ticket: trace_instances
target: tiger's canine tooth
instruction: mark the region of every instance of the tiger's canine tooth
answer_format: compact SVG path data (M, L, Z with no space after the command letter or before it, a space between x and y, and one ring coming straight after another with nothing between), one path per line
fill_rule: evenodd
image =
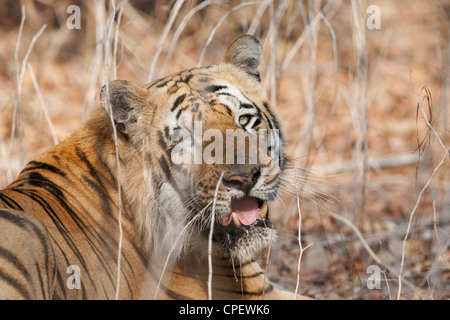
M262 219L264 219L266 217L268 209L267 203L265 200L262 205L259 209L259 214Z
M237 228L241 228L242 226L242 224L237 216L236 212L232 212L232 219L234 223Z

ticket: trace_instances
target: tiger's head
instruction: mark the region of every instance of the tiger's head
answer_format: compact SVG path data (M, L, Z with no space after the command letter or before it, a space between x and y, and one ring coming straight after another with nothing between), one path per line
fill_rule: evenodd
M269 219L269 202L275 199L285 162L279 117L263 95L258 70L263 48L253 36L242 36L231 45L221 63L212 66L191 69L155 81L143 87L127 81L114 81L103 87L101 93L101 101L115 125L118 137L129 145L139 159L141 170L138 177L124 177L132 189L137 191L136 184L144 184L145 191L128 192L130 198L134 198L135 220L147 244L152 249L178 256L184 252L207 253L210 238L212 239L214 255L231 257L243 260L253 259L264 249L268 247L273 236L273 226Z

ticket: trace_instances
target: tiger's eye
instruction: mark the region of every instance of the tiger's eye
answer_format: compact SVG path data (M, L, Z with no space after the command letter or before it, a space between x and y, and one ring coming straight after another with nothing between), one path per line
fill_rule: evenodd
M242 126L244 126L248 124L250 120L250 117L246 115L241 115L239 118L239 124Z

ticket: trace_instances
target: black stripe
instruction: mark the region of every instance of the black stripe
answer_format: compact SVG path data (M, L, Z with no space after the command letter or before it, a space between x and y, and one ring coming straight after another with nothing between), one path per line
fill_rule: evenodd
M236 279L236 277L240 279L249 279L254 278L259 276L264 275L264 272L260 271L253 274L246 275L235 273L237 274L231 274L228 272L224 274L222 274L215 272L214 274L215 278L216 276L219 277L231 278ZM198 272L195 274L201 277L206 277L210 274L206 272L199 273L201 272ZM229 270L230 266L226 269ZM235 267L235 269L239 269L237 268Z
M48 252L47 241L46 235L42 232L40 227L39 227L31 221L23 219L15 214L12 213L6 210L0 210L0 219L7 220L8 222L13 224L20 228L25 228L34 232L34 233L40 241L43 247L45 252Z
M176 115L176 119L179 120L179 118L184 110L180 108L180 110L179 108Z
M253 292L244 290L232 289L215 288L214 291L225 292L234 293L240 295L245 294L243 295L260 296L266 294L272 291L274 288L270 283L269 286L265 289L259 291Z
M59 286L62 290L61 290L63 295L62 297L55 295L55 297L53 298L57 299L66 300L67 298L67 293L65 289L66 289L66 283L62 276L60 272L57 272L57 279L56 279ZM83 286L82 287L83 289Z
M36 261L35 265L35 269L38 277L39 283L38 289L39 288L40 288L43 299L44 299L48 300L49 298L45 290L46 288L46 287L44 284L44 280L42 277L43 273L44 275L45 270L41 270L41 269L38 263ZM48 290L50 287L47 288Z
M269 114L271 119L273 120L275 128L280 129L280 122L279 124L267 101L266 100L263 104L266 110ZM280 136L281 138L281 134L280 132Z
M155 87L160 88L161 88L167 85L172 79L169 79L160 83Z
M16 184L12 190L22 193L19 188L27 186L32 186L46 190L53 194L57 197L61 198L65 200L65 196L63 192L58 185L54 184L51 180L48 179L38 172L30 172L28 175L16 181Z
M168 182L169 181L170 181L171 176L171 172L169 164L168 165L167 161L164 156L163 156L159 158L158 162L162 171L163 171L165 176Z
M36 192L29 189L22 190L11 189L14 191L19 192L24 195L28 197L39 205L42 209L47 214L54 224L63 238L67 245L69 247L85 269L88 270L87 264L82 254L78 251L77 246L74 240L59 217L45 199L40 196ZM88 241L88 243L92 246L87 235L85 230L89 229L86 226L82 227L80 225L80 221L77 220L77 217L72 215L73 220L77 225ZM66 203L60 198L54 195L56 199L60 202L61 205ZM68 213L73 212L67 205L64 206ZM88 272L88 275L93 285L95 283ZM61 252L64 252L64 250L60 248ZM53 241L57 244L57 241Z
M179 96L175 101L171 109L171 113L172 112L183 102L186 97L186 94L183 94Z
M93 181L84 175L83 174L82 178L85 183L92 189L101 201L102 211L106 213L106 214L111 217L115 217L114 216L110 202L110 199L108 194L103 187L97 184Z
M279 173L276 175L270 180L266 182L265 183L266 186L270 186L275 181L279 180Z
M191 74L188 75L184 80L185 83L188 83L191 79L193 76L192 72Z
M268 125L271 130L273 129L273 126L271 122L265 113L263 113L265 119Z
M163 134L160 130L158 133L159 139L158 137L158 142L162 149L162 150L166 151L167 149L167 145L165 141L164 140Z
M262 82L261 81L260 73L258 72L254 73L249 74L254 77L258 82Z
M237 276L239 278L245 279L249 279L257 277L261 275L264 275L264 272L260 271L261 272L257 272L253 274L247 275L240 275L228 274L227 277L234 278Z
M23 278L25 278L27 283L31 283L31 277L26 267L19 261L20 259L14 254L10 251L6 249L0 247L0 257L1 257L3 261L7 261L10 263L14 266L14 270L15 274L20 273Z
M258 126L261 122L261 118L257 118L254 123L252 127L254 128L254 127Z
M169 128L167 125L164 129L164 134L166 139L169 140L170 140L171 137L170 136Z
M7 196L4 194L0 193L0 200L9 208L21 211L23 211L22 207L13 199L8 196Z
M32 161L27 164L27 166L22 170L21 174L23 174L29 172L29 171L38 169L52 172L62 177L66 177L66 174L58 168L52 165L43 162L33 161Z
M110 250L109 246L107 246L103 237L98 234L95 229L88 227L78 216L67 203L56 196L56 199L59 203L69 215L80 231L83 235L101 265L105 271L113 286L115 282L113 278L111 268L103 256L104 253L108 253L110 257L115 257L115 253ZM63 223L57 228L62 230L59 232L62 234L67 244L77 258L81 263L84 269L95 289L95 283L89 271L89 267L83 257L77 246L73 240L70 233L65 228ZM100 250L94 243L92 239L94 239L100 242L105 250ZM61 222L56 214L51 210L56 219ZM59 248L62 252L63 249Z
M80 230L84 235L88 242L107 274L114 286L116 284L111 275L112 271L105 259L102 253L108 253L110 257L115 257L115 254L100 235L91 233L95 231L88 228L76 214L67 204L65 198L61 199L61 195L59 189L51 188L50 186L55 187L52 183L44 178L38 173L33 173L33 180L29 181L31 185L37 185L50 191L69 214ZM110 200L109 195L91 180L84 176L86 183L103 195L102 200ZM100 182L100 179L92 166L82 152L77 149L77 154L88 167L92 175ZM88 234L89 232L92 237L102 243L103 247L107 250L100 250L92 241ZM80 261L84 261L79 253L73 250L75 254ZM114 215L108 202L107 206L111 216ZM66 235L66 243L69 238L67 232L59 231L64 235ZM74 243L70 241L69 247L74 247ZM87 272L88 270L85 263L83 264ZM125 257L127 264L131 264ZM44 208L45 212L50 213ZM49 186L43 182L49 183ZM38 180L45 180L43 181L36 181ZM56 217L55 213L52 214ZM60 226L62 226L61 222ZM92 278L90 277L92 282Z
M9 275L0 270L0 278L1 278L16 290L16 291L20 293L24 299L29 300L33 298L29 293L27 289L25 288L23 284L21 284L15 279Z
M51 288L50 280L50 276L49 271L50 273L49 258L50 254L54 256L53 248L47 243L48 239L41 229L41 228L31 221L27 219L23 219L15 214L7 211L0 211L0 219L3 219L23 229L27 229L28 231L32 231L38 239L43 250L43 255L44 255L43 259L45 263L44 268L47 272L49 282L48 287Z
M212 78L209 77L209 75L205 77L205 76L199 78L198 81L201 82L208 82L212 81ZM198 75L200 75L199 73Z
M213 93L217 91L221 90L225 88L229 88L227 86L215 85L211 85L207 87L203 90L206 92L210 92Z
M245 103L241 104L240 103L239 109L243 108L247 109L251 109L255 108L255 106L251 104Z
M83 152L77 147L75 147L75 151L80 160L88 167L89 171L89 172L95 179L98 183L100 185L103 187L103 183L101 179L98 174L97 170L95 168L88 159L84 152Z

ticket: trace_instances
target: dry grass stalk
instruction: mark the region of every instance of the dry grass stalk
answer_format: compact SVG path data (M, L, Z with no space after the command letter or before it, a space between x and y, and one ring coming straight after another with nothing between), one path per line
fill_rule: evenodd
M224 175L224 172L222 172L217 183L215 191L214 196L211 214L210 229L208 240L208 267L209 271L208 276L208 300L212 300L212 277L213 273L212 266L212 238L214 229L215 215L215 208L218 191Z
M24 157L23 134L23 118L21 104L22 84L28 59L37 40L48 25L44 24L32 39L22 61L21 67L19 73L19 51L21 43L24 24L26 19L25 7L23 4L22 9L22 14L17 41L14 54L14 60L16 80L16 91L15 95L15 100L12 123L9 147L8 150L8 162L11 162L12 147L14 142L14 137L16 130L16 115L18 118L18 129L17 127L19 142L19 158L20 168L24 167ZM8 167L7 174L7 178L12 179L11 171Z
M401 296L403 276L403 272L406 255L406 246L409 235L414 217L418 209L423 195L425 191L428 187L436 173L444 163L450 155L450 148L445 147L445 146L440 138L434 128L429 121L423 107L422 100L419 93L415 89L412 79L411 72L410 73L410 80L412 88L418 99L418 104L420 111L421 111L428 126L435 136L438 141L440 145L444 150L443 156L437 165L436 165L428 179L418 195L415 205L411 212L409 216L409 220L407 230L403 241L402 250L401 262L400 267L398 278L399 283L399 287L397 295L397 299L400 300Z
M123 5L127 2L129 1L125 0L119 4L118 8L117 21L116 25L113 50L113 73L112 80L116 80L117 78L117 51L119 36L120 25L123 12Z
M148 76L146 82L148 83L153 79L153 75L155 71L156 65L160 55L163 49L163 46L166 39L179 12L181 8L185 1L183 0L177 0L172 9L168 20L164 28L161 36L160 36L156 52L153 59Z
M256 29L257 29L260 23L262 17L264 13L272 2L274 1L272 0L264 0L266 1L262 1L256 12L253 17L251 24L247 31L247 34L255 36Z
M177 44L182 31L183 31L187 24L194 14L212 4L219 3L219 0L211 1L206 0L202 2L190 10L183 19L180 23L175 32L168 51L167 55L160 72L159 75L160 77L164 75L168 64L173 55L176 44Z
M356 76L354 80L351 84L351 89L352 95L350 108L352 109L353 119L352 119L355 131L355 146L353 155L354 167L353 175L354 183L354 197L355 201L354 212L354 217L358 222L359 227L363 228L367 209L366 206L368 191L367 185L368 181L368 161L369 157L368 138L368 100L367 96L368 78L368 57L365 30L365 21L360 2L355 0L351 0L351 4L353 28L352 26L354 45L355 62L356 66L355 72Z
M201 52L199 60L196 67L200 67L202 65L204 56L205 56L206 51L210 44L215 34L220 27L228 16L233 12L243 7L250 5L254 5L261 4L258 2L242 2L242 3L234 7L226 12L212 30Z
M323 213L332 217L336 220L343 223L353 231L360 241L364 248L374 260L378 265L380 265L394 275L400 277L400 273L396 272L395 269L385 264L385 262L372 250L370 246L367 242L357 226L353 222L341 215L335 213L329 212ZM414 290L416 289L415 285L408 281L404 280L402 281L410 288Z
M104 47L104 78L106 89L106 93L108 112L113 130L115 151L116 156L117 172L118 203L118 220L119 234L117 260L117 274L116 285L115 300L119 299L121 271L121 261L123 237L122 216L121 171L117 133L116 127L114 121L112 109L110 102L109 89L109 67L110 47L110 42L114 19L116 12L116 7L115 0L110 0L110 11L108 17L105 36L103 37L104 41L103 45Z
M54 127L44 100L41 93L39 86L36 79L35 74L32 67L30 63L27 64L27 65L33 84L34 87L40 103L40 105L44 113L44 116L46 120L52 134L54 145L58 145L58 140L56 132Z
M307 246L303 248L302 241L301 233L302 225L302 216L299 197L299 193L297 193L297 208L299 217L298 218L299 222L298 223L298 237L299 251L299 255L297 263L297 274L296 285L294 293L294 300L296 300L298 292L300 281L301 266L301 262L304 251L314 244L312 243L308 244Z

